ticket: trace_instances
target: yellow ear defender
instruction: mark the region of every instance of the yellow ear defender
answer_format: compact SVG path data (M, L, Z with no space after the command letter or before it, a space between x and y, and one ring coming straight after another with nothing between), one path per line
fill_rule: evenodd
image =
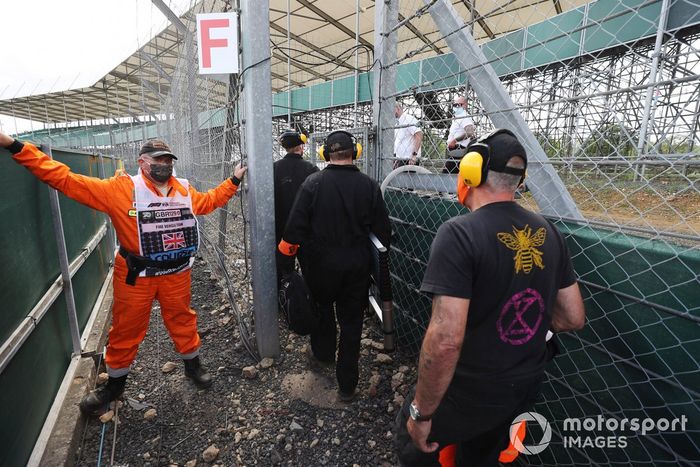
M486 181L490 167L491 149L487 141L497 135L504 133L516 137L511 131L506 129L497 129L489 134L481 138L467 148L467 153L460 162L459 167L459 176L465 185L472 187L478 187ZM517 169L505 167L497 171L521 176L520 184L522 184L526 175L526 171L522 169Z
M465 155L460 162L459 167L459 176L467 186L473 187L477 187L485 180L484 169L487 166L481 153L474 150L472 150Z

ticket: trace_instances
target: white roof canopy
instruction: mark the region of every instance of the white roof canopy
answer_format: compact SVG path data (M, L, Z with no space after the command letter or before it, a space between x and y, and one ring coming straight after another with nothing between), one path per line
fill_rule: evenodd
M185 30L194 31L196 13L225 11L230 3L222 0L203 0L177 20L172 16L170 25L92 86L0 101L0 113L47 123L126 118L138 119L142 116L162 113L163 104L170 91L172 79L185 56ZM304 86L353 74L356 68L365 72L372 64L372 50L374 39L374 0L359 0L359 15L355 1L322 0L291 0L289 13L287 0L270 0L270 22L272 90L276 92ZM455 9L468 23L473 21L473 35L480 43L538 22L585 3L580 0L566 1L552 0L533 1L519 0L452 0ZM450 52L429 14L416 15L416 10L424 5L421 0L400 1L398 58L410 54L410 61ZM210 78L197 77L198 99L206 99L210 108L212 103L225 104L226 84ZM293 57L290 64L287 55Z

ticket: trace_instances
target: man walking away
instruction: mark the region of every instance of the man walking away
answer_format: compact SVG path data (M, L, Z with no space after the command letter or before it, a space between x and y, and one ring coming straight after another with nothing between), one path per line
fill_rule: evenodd
M368 236L371 231L388 247L390 238L390 223L378 184L358 169L352 162L361 155L362 149L351 133L340 130L329 134L320 152L322 157L330 163L325 169L308 177L301 186L288 220L279 248L279 252L292 257L298 252L302 260L303 272L312 295L319 304L321 319L319 329L311 334L311 358L331 365L336 359L336 318L340 328L337 356L336 373L339 386L338 397L341 401L351 401L354 397L359 378L359 354L364 311L367 307L370 267L370 245Z
M498 130L473 144L460 163L458 178L458 198L472 213L450 219L440 227L433 242L421 290L433 297L431 319L422 344L415 395L408 398L397 418L395 445L402 466L439 466L438 449L451 444L458 444L462 465L497 466L499 453L508 445L510 424L516 416L532 407L540 391L547 359L546 336L548 331L561 332L581 329L585 319L584 306L564 239L555 227L543 217L520 206L514 200L514 192L523 180L527 163L526 151L509 130Z
M287 152L283 159L274 162L273 167L275 214L275 223L276 245L280 242L287 220L298 190L304 180L310 175L319 171L317 167L302 158L307 138L305 134L290 129L284 132L279 139L281 145ZM283 274L291 272L294 268L294 258L283 255L276 250L278 284Z

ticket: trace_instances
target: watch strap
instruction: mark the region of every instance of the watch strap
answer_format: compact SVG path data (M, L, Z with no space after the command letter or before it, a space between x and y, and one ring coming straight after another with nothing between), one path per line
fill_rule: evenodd
M416 403L411 403L411 408L410 415L413 420L419 422L423 422L430 421L432 418L433 414L429 414L427 415L421 414L419 409L418 408L415 404Z

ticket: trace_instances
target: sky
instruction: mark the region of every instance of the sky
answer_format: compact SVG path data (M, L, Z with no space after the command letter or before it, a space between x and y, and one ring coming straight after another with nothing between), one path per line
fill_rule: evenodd
M167 26L167 19L150 0L2 0L2 26L0 30L3 45L0 49L0 99L5 99L90 86L114 68ZM38 127L21 119L0 115L0 131L12 133ZM189 8L193 0L163 0L179 16Z

